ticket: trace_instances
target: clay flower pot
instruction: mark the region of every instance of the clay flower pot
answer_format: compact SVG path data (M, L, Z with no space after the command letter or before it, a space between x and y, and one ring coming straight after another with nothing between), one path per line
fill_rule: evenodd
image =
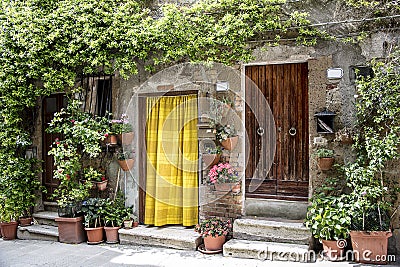
M222 154L202 154L202 158L205 166L207 168L216 164L220 161L221 155Z
M59 238L59 242L66 243L70 243L74 244L84 242L86 239L83 224L83 216L71 218L65 217L59 217L55 219L58 225Z
M231 151L232 150L235 148L238 142L238 136L234 136L234 137L227 138L226 140L221 141L221 145L227 150Z
M386 264L387 255L388 239L393 234L389 231L373 231L369 232L365 231L350 231L351 240L355 259L356 262L372 264ZM383 261L377 261L378 259Z
M97 189L100 191L102 191L106 190L107 186L108 180L107 180L100 182L96 182Z
M332 157L327 158L323 157L325 158L318 158L318 164L319 168L323 171L326 171L331 169L334 163L335 159Z
M104 228L102 225L101 227L91 228L85 228L87 236L87 243L90 244L98 244L103 242L104 241L104 237L103 232Z
M344 252L345 246L342 246L340 242L341 241L333 240L322 240L324 255L328 260L333 261L340 261L344 259Z
M214 186L215 186L215 190L221 192L229 192L235 187L236 183L215 183Z
M114 244L119 242L119 235L118 230L121 228L119 227L104 227L104 228L106 235L106 243L110 244Z
M127 171L131 169L132 169L132 168L134 164L134 159L128 159L124 160L118 160L118 162L123 171Z
M214 237L212 236L205 236L207 237L203 237L204 245L206 250L209 251L221 251L226 239L226 236L218 236Z
M31 217L21 217L20 216L19 221L20 226L28 226L32 224L33 218Z
M13 221L11 222L4 222L0 224L1 232L1 233L3 240L12 240L17 238L17 233L18 223L17 221Z

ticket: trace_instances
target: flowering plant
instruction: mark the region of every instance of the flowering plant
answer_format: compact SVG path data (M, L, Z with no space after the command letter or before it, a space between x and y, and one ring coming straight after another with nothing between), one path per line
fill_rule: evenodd
M219 163L218 165L214 165L210 170L208 174L209 181L208 182L212 184L223 183L233 183L238 181L238 176L237 171L235 171L229 163L225 162L226 163Z
M236 132L236 130L233 125L225 125L217 124L216 127L215 131L217 140L220 142L225 140L231 137L233 137L237 135Z
M84 176L87 181L101 182L107 180L103 171L97 170L91 166L89 167L84 169Z
M205 151L206 154L221 154L222 152L222 150L220 146L217 146L213 148L209 147L206 148Z
M133 131L132 125L129 122L128 117L126 114L122 114L120 118L120 119L115 120L111 120L111 132L114 134L119 134L131 132Z
M209 218L211 219L203 220L199 225L198 223L195 227L195 231L201 235L203 237L211 236L213 237L224 236L228 235L232 228L232 224L231 224L230 220L224 221L218 218Z

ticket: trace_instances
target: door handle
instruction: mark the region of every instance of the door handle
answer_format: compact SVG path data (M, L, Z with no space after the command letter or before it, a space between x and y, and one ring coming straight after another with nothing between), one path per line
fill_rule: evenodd
M297 133L297 132L296 128L292 127L289 129L289 133L291 136L295 136Z
M257 129L257 133L259 136L263 136L265 132L264 128L260 127Z

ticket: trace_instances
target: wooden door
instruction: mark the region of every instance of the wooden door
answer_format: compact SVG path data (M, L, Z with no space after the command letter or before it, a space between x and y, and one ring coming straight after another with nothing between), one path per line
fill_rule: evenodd
M53 179L54 164L54 160L53 156L49 156L48 153L51 148L52 144L56 138L61 138L62 136L55 134L48 133L44 130L47 128L48 124L54 117L54 113L59 112L61 108L66 107L67 101L65 94L55 94L44 98L42 105L43 109L43 121L43 133L42 137L43 151L43 184L47 190L47 194L43 194L43 201L52 201L51 197L59 184L59 180L54 178Z
M294 64L279 64L260 66L249 66L245 67L246 81L246 130L249 138L246 147L246 154L249 158L246 168L246 197L259 198L267 198L291 200L306 200L308 196L309 165L308 144L308 68L307 63L298 63ZM249 187L252 181L258 181L256 189ZM264 131L269 127L275 127L275 131ZM267 102L271 111L265 106ZM272 112L272 116L267 115Z

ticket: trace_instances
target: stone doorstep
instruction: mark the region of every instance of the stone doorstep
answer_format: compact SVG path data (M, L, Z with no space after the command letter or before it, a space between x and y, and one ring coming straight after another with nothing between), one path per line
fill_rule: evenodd
M120 244L124 244L127 245L131 244L146 245L151 246L172 248L186 250L196 250L201 243L201 238L198 233L194 232L194 230L190 228L181 227L177 226L159 227L144 226L140 225L131 229L120 229L119 232Z
M265 260L276 261L299 262L314 262L316 258L314 254L308 250L308 246L304 245L281 243L254 241L247 240L231 239L224 244L223 249L223 255L226 257L232 257Z
M58 213L53 211L41 211L33 214L33 218L38 222L38 224L54 226L58 226L57 222L55 222L55 218L59 217L58 216Z
M237 239L260 241L272 242L287 243L309 245L311 236L309 229L304 226L302 222L285 221L262 219L235 219L233 227L233 237Z
M54 226L46 225L32 225L30 226L18 227L17 236L19 239L32 240L39 240L54 241L58 241L58 227Z

